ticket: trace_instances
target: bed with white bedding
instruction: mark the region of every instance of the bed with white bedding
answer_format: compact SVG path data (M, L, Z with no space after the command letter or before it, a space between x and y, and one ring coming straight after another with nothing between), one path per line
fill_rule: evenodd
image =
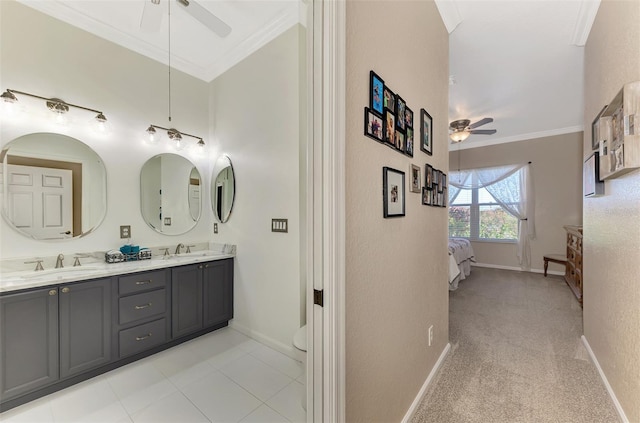
M470 275L471 267L471 262L475 262L475 258L473 249L469 240L465 238L449 238L449 243L448 247L449 255L449 289L453 290L457 289L459 281L463 280Z

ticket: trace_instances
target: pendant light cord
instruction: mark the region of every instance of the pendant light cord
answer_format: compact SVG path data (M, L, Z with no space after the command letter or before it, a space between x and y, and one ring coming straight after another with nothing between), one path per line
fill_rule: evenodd
M171 0L168 0L168 59L168 119L170 123L172 119L171 116Z

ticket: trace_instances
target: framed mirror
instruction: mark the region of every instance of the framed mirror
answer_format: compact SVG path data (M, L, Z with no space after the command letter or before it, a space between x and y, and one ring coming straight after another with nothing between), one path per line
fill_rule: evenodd
M235 196L235 179L234 170L230 158L225 155L219 158L216 162L212 173L211 190L211 201L214 214L217 220L222 223L228 222L233 207Z
M0 166L2 170L2 190L7 195L2 195L0 201L3 216L10 226L29 238L40 240L58 240L82 237L94 231L103 221L107 211L106 188L106 170L102 159L88 146L79 140L65 135L53 133L33 133L19 137L5 145L0 154Z
M146 223L157 232L167 235L178 235L186 233L196 225L201 215L201 181L200 173L192 162L180 155L169 153L163 153L153 157L144 164L141 171L141 213Z

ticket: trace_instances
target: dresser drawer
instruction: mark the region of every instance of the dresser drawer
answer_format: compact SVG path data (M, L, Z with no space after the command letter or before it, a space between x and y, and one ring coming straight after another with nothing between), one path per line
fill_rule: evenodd
M129 329L123 330L119 332L119 353L120 357L128 356L154 347L165 343L167 340L166 320L164 318L155 321L137 326Z
M166 309L166 289L160 289L153 291L147 292L125 297L119 299L119 324L125 324L137 320L147 318L156 315L165 313Z
M166 276L167 272L164 270L159 270L157 271L153 271L123 276L119 277L119 294L124 295L147 290L166 287Z

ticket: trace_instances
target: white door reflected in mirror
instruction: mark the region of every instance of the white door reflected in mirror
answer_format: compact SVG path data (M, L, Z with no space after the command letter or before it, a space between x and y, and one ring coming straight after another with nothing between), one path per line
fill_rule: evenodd
M163 153L153 157L144 164L141 171L141 213L146 223L157 232L167 235L178 235L183 234L195 227L201 215L201 206L200 195L201 179L200 174L192 162L180 155L169 153Z

